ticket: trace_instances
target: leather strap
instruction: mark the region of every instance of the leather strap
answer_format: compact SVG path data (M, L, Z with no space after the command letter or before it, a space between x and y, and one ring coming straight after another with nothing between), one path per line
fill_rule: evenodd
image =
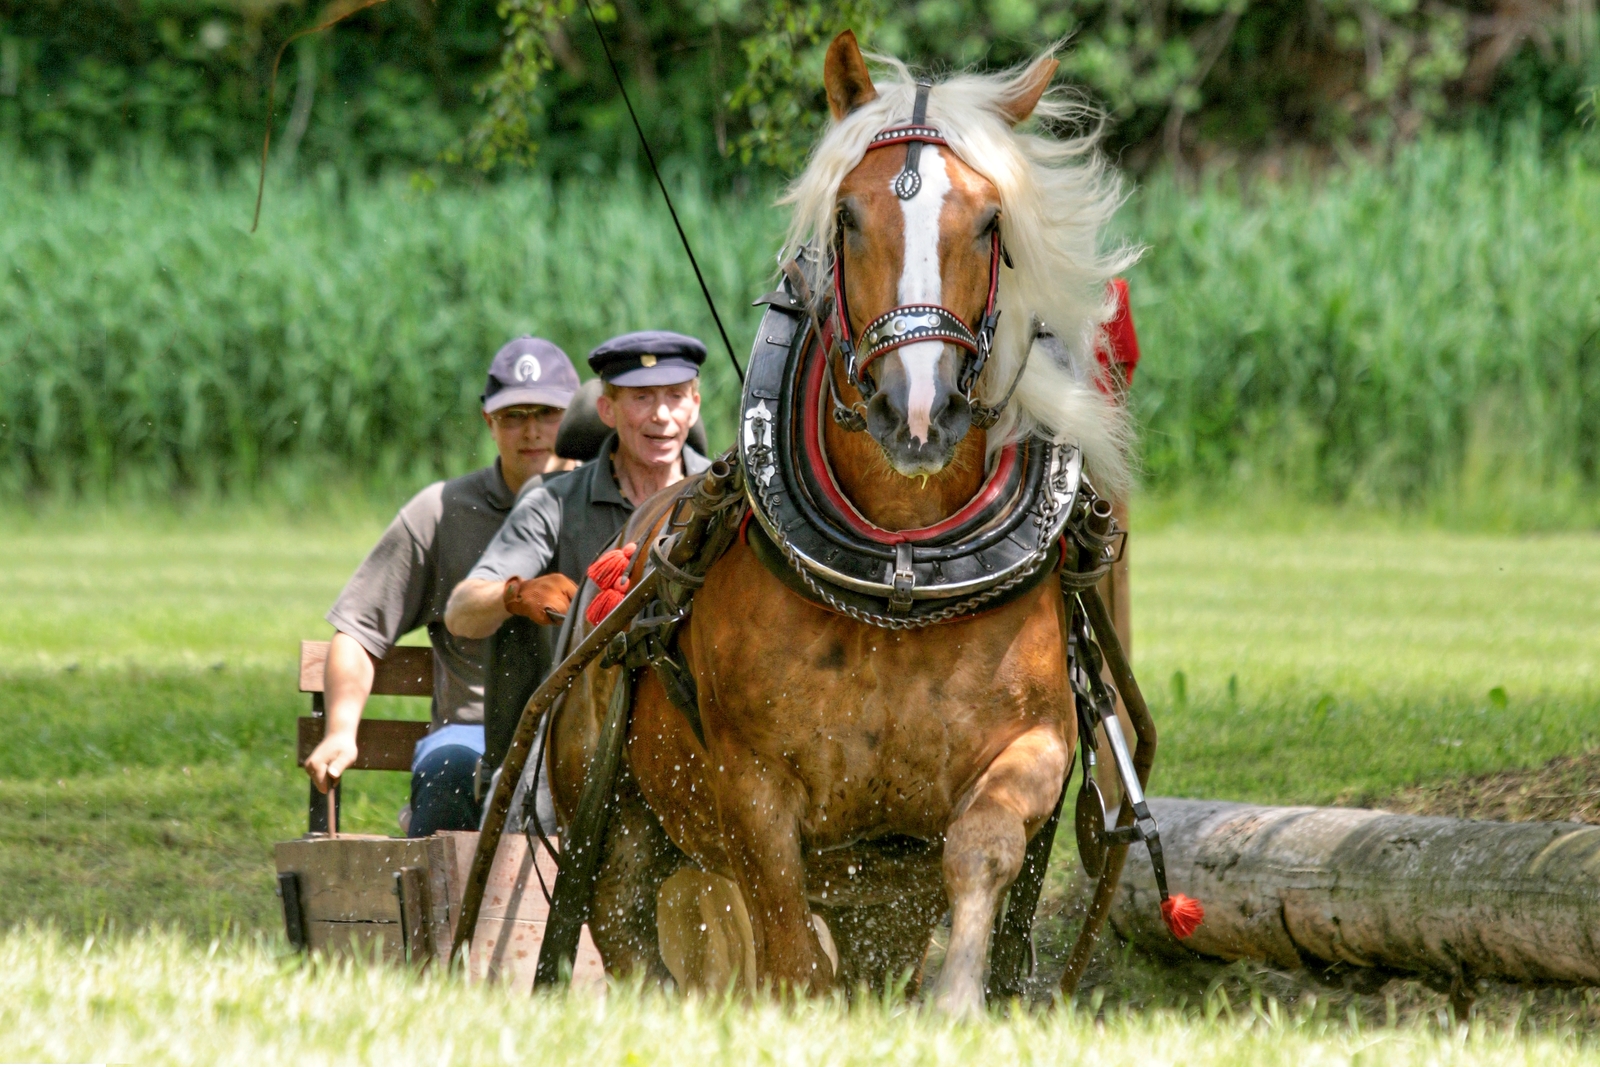
M922 145L929 139L936 139L940 143L945 143L931 127L926 127L926 113L931 84L920 80L917 84L911 127L901 136L880 140L882 133L875 137L870 147L878 147L903 140L907 143L906 156L902 170L895 180L893 187L898 197L903 200L911 200L920 190L922 183L918 167ZM925 128L931 136L919 136Z

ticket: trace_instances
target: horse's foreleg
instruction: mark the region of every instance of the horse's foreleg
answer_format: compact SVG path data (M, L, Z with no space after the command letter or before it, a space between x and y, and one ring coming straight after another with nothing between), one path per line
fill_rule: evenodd
M718 795L728 857L750 913L759 981L793 989L827 990L834 982L833 967L814 928L806 895L802 845L799 830L802 800L799 784L752 752L717 753L726 770Z
M1006 747L980 778L964 808L947 829L943 857L943 873L951 911L950 945L931 995L940 1010L963 1014L981 1010L988 948L1001 896L1020 871L1029 835L1039 829L1053 809L1065 779L1071 749L1054 724L1037 726Z
M629 770L621 769L612 799L613 808L605 836L604 857L599 871L589 921L590 931L610 975L625 978L639 975L652 983L663 984L670 976L660 950L656 926L657 896L661 884L686 862L684 856L668 838L654 814L649 810Z

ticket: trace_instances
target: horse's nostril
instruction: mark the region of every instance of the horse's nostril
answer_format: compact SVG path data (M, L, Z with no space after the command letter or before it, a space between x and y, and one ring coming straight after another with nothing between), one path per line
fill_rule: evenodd
M903 412L898 409L884 392L878 392L867 405L867 421L869 433L881 443L887 443L897 435L906 433L906 422Z
M958 393L950 393L938 422L943 432L956 439L963 437L970 430L972 422L972 408L966 397Z

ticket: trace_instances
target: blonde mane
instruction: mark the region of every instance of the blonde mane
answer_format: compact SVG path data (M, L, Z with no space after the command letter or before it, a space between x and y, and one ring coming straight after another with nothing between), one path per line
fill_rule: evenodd
M959 73L935 84L928 99L928 121L939 128L953 152L995 186L1000 196L1003 239L1015 269L1002 270L997 304L1002 311L993 351L976 392L985 403L998 403L1027 357L1025 370L1010 404L989 438L991 450L1034 433L1079 444L1092 480L1100 491L1123 499L1130 485L1130 436L1126 412L1099 387L1101 372L1093 352L1115 307L1107 294L1107 281L1136 262L1140 250L1127 246L1102 249L1102 233L1123 200L1122 184L1097 151L1098 130L1063 139L1012 129L1001 106L1023 94L1026 65L995 74ZM838 186L863 159L869 139L880 129L910 120L916 82L906 65L893 58L871 54L878 97L827 128L805 168L779 201L794 208L783 256L799 255L810 271L821 276L832 237ZM1095 113L1057 89L1040 100L1033 117L1048 125L1081 122ZM818 284L812 290L826 294L830 286ZM1035 337L1036 327L1054 336Z

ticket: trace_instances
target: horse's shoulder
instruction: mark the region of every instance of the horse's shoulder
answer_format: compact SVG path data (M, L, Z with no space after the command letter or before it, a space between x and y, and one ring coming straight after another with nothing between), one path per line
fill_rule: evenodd
M636 579L642 572L644 562L648 557L648 548L657 538L678 500L694 491L697 479L691 476L659 491L640 504L628 518L617 544L633 543L640 547L634 556L632 574Z

